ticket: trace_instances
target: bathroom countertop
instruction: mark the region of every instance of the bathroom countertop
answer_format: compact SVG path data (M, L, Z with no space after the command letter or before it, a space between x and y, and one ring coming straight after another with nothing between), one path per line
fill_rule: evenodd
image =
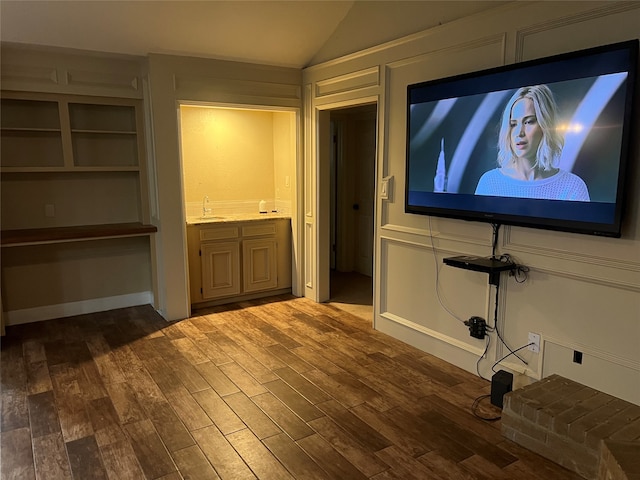
M292 215L278 212L262 213L256 213L250 214L246 213L240 214L218 215L213 215L210 217L195 217L193 216L187 217L187 225L198 225L220 223L243 222L282 219L290 219Z

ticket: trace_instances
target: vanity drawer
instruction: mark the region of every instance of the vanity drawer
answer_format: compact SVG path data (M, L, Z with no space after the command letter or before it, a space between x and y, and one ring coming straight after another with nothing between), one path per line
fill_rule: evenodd
M269 235L276 235L276 224L273 222L266 223L264 222L252 222L254 223L242 226L242 237L251 237Z
M239 229L237 226L233 226L221 227L217 226L212 228L201 228L199 234L200 232L200 241L222 240L225 239L234 239L239 238Z

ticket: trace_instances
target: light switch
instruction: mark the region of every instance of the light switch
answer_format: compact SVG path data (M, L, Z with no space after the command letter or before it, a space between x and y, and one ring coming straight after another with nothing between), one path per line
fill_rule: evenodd
M380 198L384 200L389 200L391 196L391 193L393 176L387 176L389 177L385 177L381 180L380 187Z

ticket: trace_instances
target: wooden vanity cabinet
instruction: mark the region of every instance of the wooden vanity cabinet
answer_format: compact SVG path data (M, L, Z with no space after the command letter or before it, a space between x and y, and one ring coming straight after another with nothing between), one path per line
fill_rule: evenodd
M237 238L230 241L215 241L211 238L201 239L199 255L201 267L201 285L200 292L202 300L207 300L236 295L241 293L240 272L240 242ZM209 237L217 233L217 229L204 229L200 231L201 235ZM224 232L238 229L234 228L219 229Z
M225 222L196 225L188 225L187 230L191 304L207 303L211 305L287 292L291 287L291 241L290 220L285 219L236 222Z

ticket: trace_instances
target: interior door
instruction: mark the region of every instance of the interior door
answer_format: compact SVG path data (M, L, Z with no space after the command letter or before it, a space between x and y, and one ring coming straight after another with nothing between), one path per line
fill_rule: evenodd
M356 240L354 248L355 271L368 276L373 276L373 248L374 226L375 167L376 145L376 113L374 109L356 117L353 122L355 149L358 166L354 187L357 208L355 212Z
M365 105L332 112L332 167L331 171L332 199L335 194L334 210L332 209L332 252L336 258L331 267L341 272L357 272L369 276L373 275L374 202L375 188L376 134L376 105Z

